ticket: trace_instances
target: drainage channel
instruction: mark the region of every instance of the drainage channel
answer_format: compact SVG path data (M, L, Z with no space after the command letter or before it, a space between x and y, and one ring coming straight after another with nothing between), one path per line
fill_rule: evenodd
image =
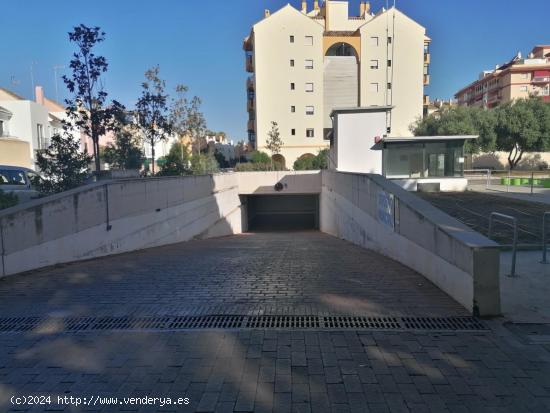
M281 315L259 315L255 316L243 315L199 315L195 316L122 317L78 317L56 318L26 317L0 318L0 333L29 332L49 332L53 333L72 332L127 331L169 331L215 329L227 330L236 329L248 329L337 330L426 331L471 332L488 331L488 329L481 321L473 317L379 317L357 316Z

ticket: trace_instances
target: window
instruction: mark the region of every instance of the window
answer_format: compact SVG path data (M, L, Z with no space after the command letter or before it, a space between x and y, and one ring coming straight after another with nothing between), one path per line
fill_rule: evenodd
M370 45L373 46L378 46L379 42L378 43L379 38L377 37L370 37Z
M295 90L295 83L290 83L290 88L291 90Z
M37 137L38 149L45 149L44 134L44 129L42 124L37 124Z
M305 91L308 92L313 92L314 90L314 84L312 83L306 83L305 86Z
M291 135L294 136L295 136L296 132L297 131L293 128L292 130L291 128Z
M526 92L528 91L528 87L526 86L520 86L520 91L522 92Z
M290 35L290 39L289 37L290 40L290 43L294 43L294 35Z
M290 112L293 113L295 113L295 106L291 106L290 108Z
M370 68L373 69L378 69L378 60L370 60Z
M387 66L390 67L392 66L392 61L390 60L387 61Z
M311 138L315 137L314 136L314 130L313 128L310 128L306 129L306 137Z
M390 90L392 89L392 83L389 82L387 85L387 89Z
M389 45L390 44L392 43L392 37L388 37L387 41Z
M18 170L0 170L0 184L15 185L26 185L27 183L24 171Z
M4 121L0 120L0 136L4 136Z
M290 67L294 67L295 66L295 62L294 59L291 59L290 62Z
M528 77L528 73L521 73L520 76L522 79L527 79Z
M305 45L308 46L313 46L313 36L305 36Z
M369 86L369 91L372 92L378 92L378 83L370 83Z
M309 59L306 59L305 62L305 68L308 69L313 69L313 60Z
M306 106L306 115L314 115L314 106Z

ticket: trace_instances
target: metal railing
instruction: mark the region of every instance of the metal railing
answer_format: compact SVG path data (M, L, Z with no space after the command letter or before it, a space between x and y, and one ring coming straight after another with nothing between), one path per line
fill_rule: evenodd
M543 264L547 264L547 252L546 225L546 216L550 216L550 212L546 212L543 214L542 235L542 259L541 263Z
M486 187L488 190L491 183L491 173L492 173L491 169L469 169L462 172L467 173L484 173L486 176Z
M495 212L491 212L489 220L489 227L488 238L492 237L493 224L493 220L495 217L498 218L508 220L513 223L514 232L512 248L512 260L511 273L507 276L512 277L516 277L516 259L517 249L518 229L517 220L515 217ZM502 221L501 222L506 223Z

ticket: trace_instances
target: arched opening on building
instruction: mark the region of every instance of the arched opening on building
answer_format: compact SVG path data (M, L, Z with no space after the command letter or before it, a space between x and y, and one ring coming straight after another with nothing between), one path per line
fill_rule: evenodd
M281 169L286 169L286 161L284 157L280 154L276 154L272 156L272 158L273 162L280 165L283 168Z
M324 138L327 139L332 128L332 121L330 117L332 110L336 108L355 107L359 106L359 62L358 53L354 46L348 43L339 41L335 43L328 48L325 54L324 75Z
M306 153L302 155L297 159L302 160L307 160L315 158L315 155L314 155L310 153Z
M332 45L327 51L325 56L346 57L352 57L358 58L358 55L354 47L348 43L343 42L339 42Z

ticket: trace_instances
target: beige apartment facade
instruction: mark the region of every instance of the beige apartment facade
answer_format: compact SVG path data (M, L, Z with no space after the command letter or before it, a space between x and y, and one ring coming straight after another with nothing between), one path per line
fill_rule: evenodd
M350 17L348 1L327 0L321 6L317 0L310 11L308 2L302 1L300 11L289 4L273 14L266 10L264 19L254 25L243 46L246 54L246 69L251 74L246 83L249 118L247 128L251 147L266 152L266 143L272 122L277 122L284 145L278 159L291 169L294 161L302 156L315 155L319 150L329 147L332 127L331 112L337 108L379 106L394 106L387 120L387 135L410 136L409 125L422 116L423 106L424 86L429 83L429 39L424 28L394 8L372 13L368 2L360 2L359 15Z
M454 95L460 106L473 106L491 108L518 98L526 98L530 96L538 96L545 101L550 101L550 45L542 45L534 47L525 59L519 52L515 57L505 64L496 66L494 70L482 72L476 81L463 88Z

